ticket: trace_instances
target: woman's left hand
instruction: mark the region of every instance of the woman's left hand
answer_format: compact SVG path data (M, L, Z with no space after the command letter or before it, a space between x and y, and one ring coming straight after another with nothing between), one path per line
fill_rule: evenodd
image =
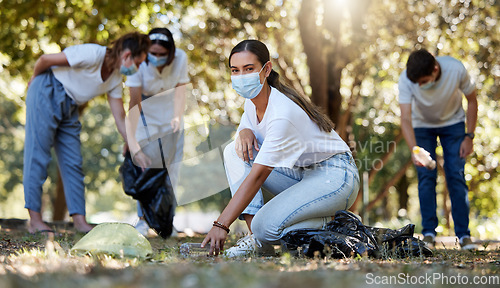
M150 167L152 163L151 159L145 154L141 151L138 151L132 158L135 165L141 167L142 171L146 170L145 169Z
M217 227L214 226L208 233L201 245L203 247L210 242L210 246L209 253L210 256L214 255L216 256L222 253L225 241L227 237L227 232L221 228Z
M178 131L180 127L180 118L178 117L174 117L171 121L171 126L173 130L174 133Z

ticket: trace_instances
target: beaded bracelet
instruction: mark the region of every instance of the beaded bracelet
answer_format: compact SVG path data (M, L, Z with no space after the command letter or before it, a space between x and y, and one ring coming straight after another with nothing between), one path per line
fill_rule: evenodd
M228 227L225 225L217 221L214 221L213 224L213 226L220 228L224 230L229 234L230 230L229 227Z

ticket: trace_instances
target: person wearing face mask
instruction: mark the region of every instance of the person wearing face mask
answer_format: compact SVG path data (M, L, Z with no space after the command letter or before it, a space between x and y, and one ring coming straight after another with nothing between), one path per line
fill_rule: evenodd
M141 168L169 168L169 174L171 179L178 177L178 171L172 163L182 161L183 145L183 124L182 119L185 103L185 86L189 83L187 55L183 50L176 48L172 34L167 28L154 28L148 33L152 44L149 50L147 60L140 65L138 73L128 77L125 83L130 88L130 97L129 118L138 118L139 114L133 112L134 106L140 113L141 120L135 119L130 121L136 123L143 123L148 133L141 133L142 129L129 133L135 137L129 139L129 144L133 138L133 143L125 148L125 157L133 157L134 162ZM138 201L138 213L139 219L135 226L138 231L145 236L148 234L149 226L144 219L141 206Z
M72 216L75 229L81 232L87 232L93 228L85 220L85 205L80 136L81 124L79 120L78 106L83 104L97 96L107 93L107 98L119 132L126 141L125 122L125 114L122 98L122 75L132 75L146 58L150 43L149 36L135 32L124 35L115 41L110 48L96 44L84 44L68 47L59 53L42 55L35 63L33 75L29 82L26 100L26 114L23 183L25 199L25 206L28 210L30 218L28 229L30 233L43 232L54 235L52 229L42 220L41 211L42 186L47 177L47 168L51 159L51 148L54 147L57 157L69 214Z
M348 209L355 201L359 187L359 178L358 171L348 146L333 129L332 121L307 99L292 88L281 82L278 73L272 69L269 52L265 44L257 40L245 40L236 45L229 56L229 64L233 89L241 96L245 98L244 111L237 132L237 138L224 148L224 163L232 198L202 242L202 246L210 245L209 253L217 255L223 251L230 225L238 218L246 221L250 233L224 252L227 257L249 256L255 254L274 255L273 245L280 244L280 239L291 231L304 228L323 229L338 210ZM270 201L264 204L261 188L265 188L275 196Z
M401 112L401 128L406 141L411 150L416 146L422 147L429 152L432 158L436 159L437 138L439 137L443 151L445 176L452 206L452 214L455 231L462 249L474 249L478 247L470 239L468 188L465 181L464 168L466 157L473 152L473 141L477 118L477 102L475 86L464 66L459 60L448 56L435 57L424 48L411 53L406 64L406 69L401 73L398 86L399 90L399 100ZM412 153L412 161L416 165L418 174L418 185L424 240L430 247L434 247L438 219L436 215L436 190L437 170L427 169ZM467 100L467 111L465 114L462 104L463 94Z

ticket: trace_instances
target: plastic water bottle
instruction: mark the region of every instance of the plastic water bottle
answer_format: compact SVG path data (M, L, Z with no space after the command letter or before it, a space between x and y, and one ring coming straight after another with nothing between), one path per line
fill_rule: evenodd
M209 253L210 246L209 244L207 245L203 248L201 247L201 243L185 243L180 246L179 251L182 256L187 257L207 257Z
M414 146L413 149L413 154L418 161L423 164L426 168L430 170L434 170L436 167L436 161L431 158L430 153L423 148L418 146Z

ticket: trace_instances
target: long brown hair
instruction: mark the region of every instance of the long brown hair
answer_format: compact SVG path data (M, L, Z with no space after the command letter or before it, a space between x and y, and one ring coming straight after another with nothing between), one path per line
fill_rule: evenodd
M329 132L333 131L334 125L330 119L325 114L321 112L319 108L299 93L296 90L280 80L280 75L276 71L272 70L267 80L268 84L278 90L290 99L306 112L306 113L313 122L317 124L322 131ZM270 61L270 54L265 44L257 40L244 40L236 45L232 50L229 57L229 66L231 66L230 62L232 55L239 52L248 51L257 56L259 62L263 65L269 61Z
M151 43L148 35L143 34L138 32L132 32L126 34L122 36L118 39L112 42L112 47L107 49L106 53L106 57L109 59L108 64L108 69L112 70L120 59L121 53L126 49L130 49L132 58L142 55L143 53L147 54L149 50Z

